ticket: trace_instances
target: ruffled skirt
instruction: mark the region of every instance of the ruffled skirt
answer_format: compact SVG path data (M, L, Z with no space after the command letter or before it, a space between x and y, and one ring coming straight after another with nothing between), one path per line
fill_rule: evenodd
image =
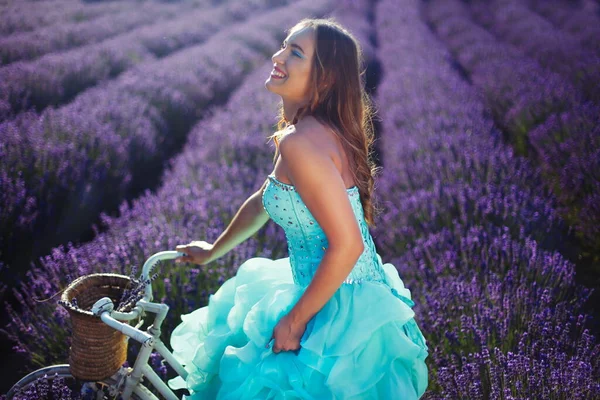
M167 382L172 389L187 388L191 394L183 399L212 399L225 400L260 399L398 399L407 400L420 398L428 384L428 370L425 362L428 352L426 341L414 319L411 296L393 265L389 263L383 264L387 283L369 282L342 285L325 305L308 323L297 352L285 351L273 354L272 347L266 348L280 319L291 310L306 288L294 283L288 258L274 259L255 257L247 260L240 266L236 275L224 282L217 292L209 297L208 305L182 316L182 322L172 333L171 344L175 357L184 365L189 374L187 380L178 377Z

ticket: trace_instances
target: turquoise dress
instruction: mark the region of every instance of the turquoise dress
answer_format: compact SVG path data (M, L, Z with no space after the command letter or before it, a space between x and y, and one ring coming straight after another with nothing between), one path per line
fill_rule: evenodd
M265 211L284 230L288 243L289 257L278 259L253 257L241 264L236 274L225 282L209 299L208 305L182 316L182 321L171 334L171 345L175 355L190 373L186 381L179 377L168 381L173 389L187 388L191 394L183 399L217 399L221 400L264 399L397 399L408 400L421 398L428 384L428 369L425 362L428 352L426 341L415 320L410 290L405 287L395 267L389 263L383 264L376 250L364 217L357 186L347 189L348 197L361 230L365 249L348 277L327 303L308 323L298 351L273 352L271 338L277 322L291 310L310 282L328 246L327 238L293 186L279 181L271 174L262 198Z

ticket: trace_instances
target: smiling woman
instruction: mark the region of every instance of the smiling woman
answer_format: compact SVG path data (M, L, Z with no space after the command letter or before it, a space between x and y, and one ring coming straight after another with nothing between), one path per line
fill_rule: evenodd
M294 108L287 110L290 114L294 112L299 105L306 102L310 95L309 91L311 72L313 63L315 42L315 28L308 26L299 28L284 40L279 51L273 55L272 59L274 68L269 78L265 83L265 87L272 92L279 95L285 99L285 103Z
M331 19L304 19L294 26L280 48L272 57L273 67L264 87L281 97L279 129L272 137L276 145L273 171L259 190L248 198L225 231L214 243L196 242L176 247L187 255L179 259L203 265L221 256L254 233L271 219L285 231L290 257L278 259L259 257L247 259L210 299L208 305L182 316L182 322L170 336L174 354L189 372L188 379L176 378L168 383L174 388L187 388L192 394L184 399L419 399L428 385L428 345L416 322L410 290L406 288L394 265L382 262L368 228L373 224L374 207L371 200L376 170L370 157L373 135L371 120L372 110L364 88L361 47L350 32Z

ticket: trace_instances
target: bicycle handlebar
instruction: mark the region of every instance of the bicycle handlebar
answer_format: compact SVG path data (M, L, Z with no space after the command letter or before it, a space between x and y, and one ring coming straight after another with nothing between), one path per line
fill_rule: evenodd
M149 257L144 264L142 270L141 279L144 280L148 279L149 272L152 267L159 261L173 259L187 255L181 252L175 251L161 251ZM153 296L152 295L152 286L150 281L146 286L144 299L147 301L151 301Z

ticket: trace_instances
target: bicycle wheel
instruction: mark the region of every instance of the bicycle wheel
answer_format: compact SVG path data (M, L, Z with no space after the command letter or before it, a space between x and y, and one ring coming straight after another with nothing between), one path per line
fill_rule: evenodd
M6 398L8 400L36 399L45 400L63 399L66 398L88 400L111 400L118 399L121 392L114 397L109 394L108 388L116 383L112 377L101 381L91 382L85 382L73 377L70 371L69 364L60 364L41 368L28 374L17 382L9 391ZM135 393L131 395L131 399L141 400Z

